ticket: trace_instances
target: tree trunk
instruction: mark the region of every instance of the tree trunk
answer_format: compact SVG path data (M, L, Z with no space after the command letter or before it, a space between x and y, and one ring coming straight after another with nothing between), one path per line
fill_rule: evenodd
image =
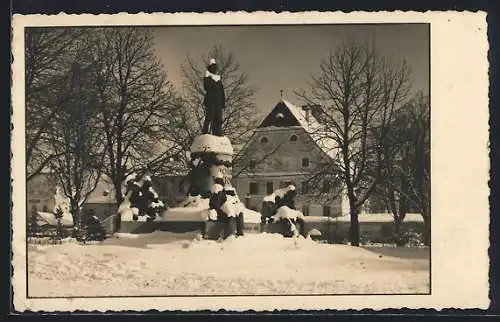
M121 186L122 184L117 181L114 181L113 183L115 190L117 207L118 210L120 206L124 200L124 196L122 195ZM117 232L120 230L121 226L121 214L117 213L115 217L114 223L114 227L113 232Z
M351 220L350 227L350 238L351 246L354 246L359 247L360 243L360 230L358 214L358 210L352 206L351 205L350 214L350 222Z
M73 220L73 231L72 233L74 238L76 238L80 236L81 235L80 230L81 226L80 219L80 210L77 201L71 201L71 212Z
M402 232L401 227L402 229L402 220L401 216L397 214L393 214L394 216L394 240L397 247L401 247L405 245L405 240L403 239Z
M430 246L431 242L431 226L430 222L431 222L429 213L427 211L422 214L423 215L424 225L424 234L423 232L424 238L424 245L426 246Z

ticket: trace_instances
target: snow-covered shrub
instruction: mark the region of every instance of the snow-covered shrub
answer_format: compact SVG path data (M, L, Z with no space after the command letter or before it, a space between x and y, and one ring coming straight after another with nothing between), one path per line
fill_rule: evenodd
M408 232L407 232L404 234L406 242L406 245L410 247L418 247L424 245L424 237L422 233L415 232L413 229L409 229Z
M151 178L149 176L145 176L142 180L137 181L135 176L129 177L126 183L126 191L124 200L120 206L118 212L121 216L122 220L133 220L137 220L141 217L145 217L147 221L153 220L165 210L165 205L159 198L159 196L152 186Z
M269 219L274 217L277 213L280 207L285 206L291 209L295 209L295 204L294 199L296 196L296 189L294 185L289 185L289 186L275 190L274 192L268 195L263 198L262 209L262 222L267 222Z
M80 239L85 242L93 240L103 241L106 237L106 233L102 225L100 220L94 215L92 213L88 214L84 213L82 219L82 228L80 236Z
M55 217L57 221L56 228L56 236L60 238L64 238L65 236L62 223L61 224L61 219L62 219L64 214L62 209L56 206L54 214L54 218Z

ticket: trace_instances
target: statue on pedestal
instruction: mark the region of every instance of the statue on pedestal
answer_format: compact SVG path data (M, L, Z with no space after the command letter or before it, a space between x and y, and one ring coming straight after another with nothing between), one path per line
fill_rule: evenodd
M234 151L229 138L222 134L222 112L225 107L225 98L224 89L220 77L217 73L217 65L214 59L211 59L203 80L203 85L206 92L205 98L203 103L205 107L205 120L203 125L202 134L195 137L189 150L190 170L186 179L190 184L188 196L182 206L168 209L166 215L167 219L169 215L193 213L199 212L200 219L203 219L202 235L206 238L223 240L231 236L244 236L244 218L245 214L254 221L259 219L246 209L231 184L232 163Z
M206 92L203 103L205 107L205 119L202 131L203 134L212 134L218 136L222 136L222 113L225 108L225 94L223 85L221 80L221 76L217 74L218 68L215 59L211 58L203 80L203 86Z

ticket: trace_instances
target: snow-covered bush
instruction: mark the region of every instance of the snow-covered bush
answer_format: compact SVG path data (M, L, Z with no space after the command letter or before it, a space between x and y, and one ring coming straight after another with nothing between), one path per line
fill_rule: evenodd
M149 176L145 176L142 180L137 181L135 176L127 177L125 198L118 210L122 220L137 220L141 217L145 217L147 221L153 220L160 215L163 210L165 210L165 205L159 198L159 196L152 186L151 178Z
M424 245L424 237L422 233L415 232L414 230L410 229L404 235L406 243L407 246L412 247L418 247Z
M280 207L285 206L291 209L295 209L295 204L294 199L296 196L296 189L294 185L289 185L289 186L276 190L272 193L268 195L263 198L262 211L262 221L265 222L270 218L276 215Z

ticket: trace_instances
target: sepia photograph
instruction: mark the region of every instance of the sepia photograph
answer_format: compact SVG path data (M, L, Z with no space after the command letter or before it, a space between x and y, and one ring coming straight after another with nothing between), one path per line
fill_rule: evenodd
M434 275L462 274L464 288L485 273L479 268L463 273L450 268L457 263L451 255L470 246L471 256L483 256L472 240L489 216L476 206L475 224L462 219L473 214L466 209L447 208L452 192L458 208L462 201L472 208L485 187L469 185L468 201L452 187L450 161L460 168L466 160L443 148L456 146L441 130L461 132L463 109L444 104L442 97L455 98L430 89L467 90L446 81L445 64L434 63L440 52L432 51L433 37L445 35L424 19L381 19L377 21L293 23L283 18L279 23L251 23L237 23L238 19L189 23L171 18L143 24L109 23L33 23L18 29L18 77L13 80L23 106L16 105L17 171L14 232L15 284L25 292L26 299L48 304L57 299L114 300L198 299L202 302L214 298L264 302L273 297L295 298L300 301L366 300L365 308L380 297L388 308L392 298L415 303L430 296L439 296L449 282ZM481 158L482 145L469 142L469 157ZM482 124L469 119L469 126ZM470 73L469 81L480 80Z
M27 28L25 32L28 279L29 297L102 296L370 294L423 294L430 292L430 177L429 24L349 24L345 25L280 26L72 27Z

